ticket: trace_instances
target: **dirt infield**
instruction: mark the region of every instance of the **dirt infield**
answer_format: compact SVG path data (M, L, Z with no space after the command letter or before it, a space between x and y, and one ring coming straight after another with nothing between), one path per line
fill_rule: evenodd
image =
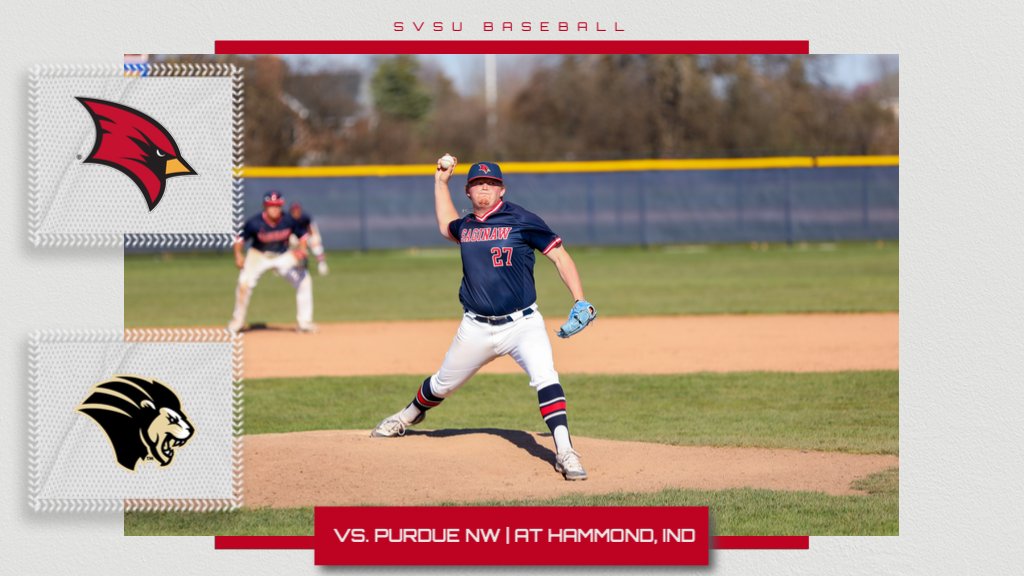
M653 492L666 488L720 489L747 487L854 495L853 480L898 465L898 456L870 455L745 448L686 447L574 437L591 477L586 483L568 483L553 471L552 440L522 431L481 429L469 430L412 431L402 439L370 439L367 430L340 430L247 436L245 440L245 503L251 507L285 507L364 504L417 505L436 503L550 498L569 493ZM684 373L688 372L898 370L898 313L617 318L603 318L570 341L551 337L557 368L561 373ZM428 375L436 370L457 328L458 318L447 321L345 323L322 325L318 334L298 334L286 326L252 330L245 335L245 378L403 374ZM486 373L521 373L519 366L504 357L481 370ZM546 319L553 333L560 319Z
M553 470L554 456L550 438L513 430L479 429L467 430L412 431L400 439L371 439L367 430L345 430L247 436L245 440L245 505L251 507L295 507L319 505L416 505L493 500L544 499L575 493L652 492L667 488L720 489L751 487L776 490L824 492L830 494L859 494L849 486L855 479L898 465L897 455L862 455L773 449L689 447L575 437L574 442L591 477L586 482L566 482Z
M561 373L637 373L660 374L696 372L890 370L898 369L898 313L834 314L603 318L569 341L551 337L557 368ZM364 322L321 325L318 334L297 334L288 326L251 330L245 333L245 374L246 378L404 374L429 374L436 371L457 329L459 319L440 321L398 322ZM521 373L521 369L507 356L487 365L481 373ZM553 334L562 320L545 320Z

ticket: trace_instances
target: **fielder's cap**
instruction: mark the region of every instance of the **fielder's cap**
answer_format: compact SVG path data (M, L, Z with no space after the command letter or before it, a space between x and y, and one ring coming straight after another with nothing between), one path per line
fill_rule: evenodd
M485 178L495 179L503 183L503 178L501 170L498 164L491 162L480 162L471 166L468 178L468 182L478 179Z
M264 195L263 202L264 206L283 206L285 202L283 195L277 191L271 191Z
M302 209L302 205L298 202L296 201L297 202L292 202L289 207L289 209L293 211L297 209Z

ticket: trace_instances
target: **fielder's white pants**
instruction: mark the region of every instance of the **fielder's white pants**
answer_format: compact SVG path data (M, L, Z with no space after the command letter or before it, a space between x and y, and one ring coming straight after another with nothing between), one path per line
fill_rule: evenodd
M244 326L251 295L261 276L266 272L272 270L292 284L296 291L297 320L300 326L311 325L313 314L312 281L306 269L300 266L292 252L288 251L280 254L264 252L250 248L247 252L243 267L240 272L236 289L236 302L229 328L238 331Z
M322 237L319 232L317 225L314 222L307 239L307 246L311 254L319 258L324 252ZM289 238L289 245L290 249L296 249L301 245L299 240L293 233Z
M431 392L441 398L449 396L471 378L479 369L499 356L510 355L529 376L531 386L537 389L559 382L558 375L554 368L552 349L542 316L538 310L531 314L498 326L473 320L469 312L465 314L439 371L431 376Z

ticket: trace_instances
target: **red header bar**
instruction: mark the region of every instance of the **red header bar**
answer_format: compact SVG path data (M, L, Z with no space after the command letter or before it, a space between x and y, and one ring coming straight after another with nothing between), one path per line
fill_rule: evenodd
M709 554L709 530L708 507L329 507L315 509L314 530L314 556L316 565L707 565Z
M216 40L215 54L809 54L809 41L805 40L551 40L441 40L436 41L404 40L378 40L362 41L340 40Z

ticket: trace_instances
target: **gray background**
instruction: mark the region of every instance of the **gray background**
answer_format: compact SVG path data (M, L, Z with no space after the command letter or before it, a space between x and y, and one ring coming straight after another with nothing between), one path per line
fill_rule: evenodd
M124 51L160 53L211 52L215 38L392 38L391 21L458 17L468 23L520 18L620 20L628 30L620 39L713 38L807 38L813 52L893 52L901 54L901 520L899 537L811 538L811 551L717 552L712 555L713 573L745 574L1016 573L1021 562L1018 527L1024 512L1020 491L1024 451L1022 411L1024 244L1020 99L1024 87L1019 44L1024 7L1006 0L979 5L931 0L901 2L739 1L640 2L520 0L506 7L466 0L376 3L318 0L298 4L261 1L184 2L147 8L123 1L107 4L16 1L5 6L0 65L0 174L3 189L13 200L0 215L5 271L0 289L5 307L0 357L0 529L3 572L26 574L186 573L263 575L317 573L310 551L214 552L212 538L123 538L121 516L34 515L26 506L26 353L28 332L37 329L122 327L123 274L120 250L35 250L28 245L26 229L26 85L29 66L36 63L116 63ZM344 574L451 573L449 569L382 569L344 569ZM648 573L645 569L570 569L575 574ZM565 569L492 570L487 573L565 573ZM405 34L404 39L437 38Z

